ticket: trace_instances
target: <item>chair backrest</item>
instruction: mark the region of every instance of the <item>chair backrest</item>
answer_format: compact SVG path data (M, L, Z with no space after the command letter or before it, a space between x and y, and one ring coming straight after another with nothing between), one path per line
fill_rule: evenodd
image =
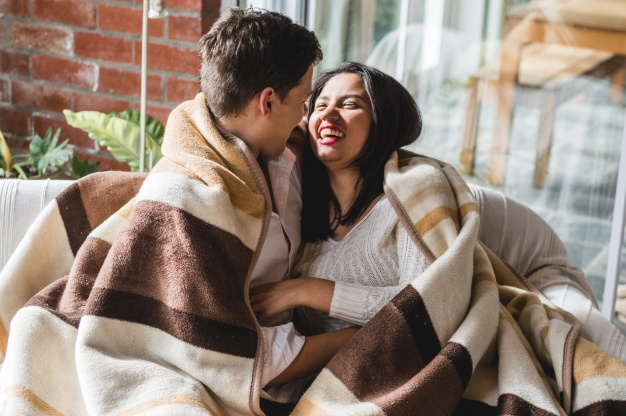
M0 270L2 269L34 220L47 204L52 200L62 191L75 181L69 180L33 180L1 179L0 184Z

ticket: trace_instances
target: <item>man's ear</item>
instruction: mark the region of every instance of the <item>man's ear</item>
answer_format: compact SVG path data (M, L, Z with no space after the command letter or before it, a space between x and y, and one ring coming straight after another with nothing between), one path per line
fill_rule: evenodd
M275 91L271 87L267 87L261 91L259 99L260 110L262 115L265 117L269 117L271 112L273 103L276 95Z

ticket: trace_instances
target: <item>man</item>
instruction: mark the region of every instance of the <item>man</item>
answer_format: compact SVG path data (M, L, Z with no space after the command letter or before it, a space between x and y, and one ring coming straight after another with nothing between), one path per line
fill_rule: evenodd
M264 283L281 281L289 277L300 242L301 189L297 147L286 148L289 135L307 113L306 102L311 92L313 65L321 60L322 54L314 34L279 14L230 9L200 41L201 66L200 83L206 104L215 119L217 127L228 140L241 139L257 160L267 184L272 210L268 232L250 281L251 287ZM299 335L285 317L265 323L262 328L267 352L261 385L286 382L320 369L355 330L348 330L306 338ZM298 394L289 386L286 393L279 388L269 390L283 401L296 401ZM274 405L271 414L278 412Z
M250 285L280 280L288 276L299 244L300 200L299 169L294 151L286 148L289 135L305 113L304 103L311 91L312 67L323 57L315 35L279 13L229 9L200 41L202 94L175 109L168 120L162 152L164 156L148 176L136 174L102 174L77 183L50 206L31 235L34 241L48 235L44 248L36 244L17 255L0 279L0 334L4 340L0 406L5 414L26 414L43 411L72 415L135 412L178 414L261 414L261 387L291 380L321 367L354 331L344 331L305 339L294 331L286 316L261 328L252 311L248 293ZM276 388L271 392L283 401L291 397Z

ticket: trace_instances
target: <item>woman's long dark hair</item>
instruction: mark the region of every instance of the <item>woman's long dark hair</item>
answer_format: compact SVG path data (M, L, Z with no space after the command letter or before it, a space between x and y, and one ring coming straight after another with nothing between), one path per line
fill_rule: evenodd
M370 100L373 118L368 138L360 154L354 162L354 166L360 173L356 196L348 212L341 213L338 201L331 188L326 168L314 155L309 140L306 141L303 158L303 189L302 240L308 242L326 239L338 225L348 225L354 223L367 209L374 199L383 192L384 167L393 152L414 142L421 134L422 120L418 106L409 92L392 77L376 69L360 63L347 62L335 69L324 72L317 77L308 104L310 119L317 98L328 81L337 75L344 73L353 73L359 75ZM337 215L331 225L329 220L331 203Z

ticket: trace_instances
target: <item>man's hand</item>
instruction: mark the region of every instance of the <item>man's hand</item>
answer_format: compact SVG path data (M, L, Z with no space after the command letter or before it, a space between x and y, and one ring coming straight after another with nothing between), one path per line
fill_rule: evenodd
M299 306L307 306L329 314L335 282L317 278L297 278L275 283L269 283L257 286L251 289L250 294L250 302L253 310L259 321L262 321L280 313L284 312Z

